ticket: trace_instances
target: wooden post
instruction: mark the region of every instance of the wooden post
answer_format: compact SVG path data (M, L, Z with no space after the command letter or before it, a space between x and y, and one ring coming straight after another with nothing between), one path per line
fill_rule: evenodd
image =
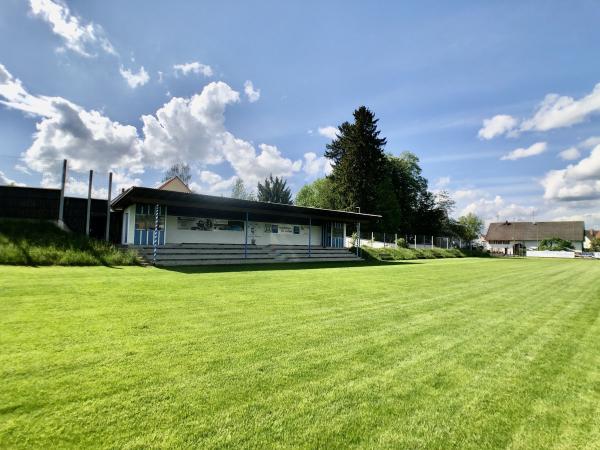
M313 218L309 217L308 244L308 253L309 259L311 256L311 241L312 237L311 232L312 234L312 219Z
M431 249L435 248L434 247L434 237L432 234L431 239Z
M90 232L90 227L91 205L92 190L93 178L93 170L90 170L89 173L88 197L87 201L86 218L86 224L85 231L87 236L89 236Z
M66 180L67 164L67 160L64 158L63 163L60 194L59 207L59 215L58 220L61 227L64 225L64 199Z
M108 188L108 198L107 207L106 228L105 239L108 243L109 240L110 224L110 216L111 200L112 178L112 172L109 173Z

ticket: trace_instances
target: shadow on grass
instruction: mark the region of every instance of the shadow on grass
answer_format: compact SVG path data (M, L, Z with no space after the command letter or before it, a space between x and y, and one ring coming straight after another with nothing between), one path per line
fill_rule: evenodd
M413 264L419 264L419 261L392 261L388 262L378 261L361 261L359 262L321 262L281 263L255 264L210 265L192 266L155 266L159 269L186 274L216 273L247 272L265 271L288 270L299 270L316 269L339 268L373 267Z

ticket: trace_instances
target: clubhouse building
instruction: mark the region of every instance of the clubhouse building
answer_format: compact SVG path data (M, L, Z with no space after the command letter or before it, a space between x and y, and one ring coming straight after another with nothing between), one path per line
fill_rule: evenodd
M162 256L168 253L167 248L182 248L195 249L196 257L203 249L214 255L219 249L237 254L235 259L247 259L251 255L265 254L265 247L275 248L285 255L285 249L296 249L290 254L299 258L332 255L336 253L323 253L323 249L342 249L341 256L352 256L345 248L349 247L348 226L359 229L360 225L376 222L381 216L360 213L245 200L192 193L180 179L174 177L158 188L132 187L124 191L111 202L111 209L122 216L121 243L128 246L141 247L158 247ZM155 246L155 228L157 241Z

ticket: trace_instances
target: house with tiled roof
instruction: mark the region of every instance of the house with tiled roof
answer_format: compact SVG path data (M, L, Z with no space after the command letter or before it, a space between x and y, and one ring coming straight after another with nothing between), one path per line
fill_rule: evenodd
M509 255L514 254L522 254L523 250L527 249L538 248L540 242L545 239L558 238L571 242L572 248L576 251L582 251L583 247L585 230L583 221L526 222L512 222L506 221L502 222L491 223L486 234L485 239L489 246L492 252L505 254Z

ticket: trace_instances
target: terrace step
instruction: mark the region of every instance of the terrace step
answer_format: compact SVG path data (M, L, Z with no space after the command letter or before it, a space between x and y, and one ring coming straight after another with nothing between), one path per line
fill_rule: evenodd
M363 259L343 248L323 247L310 247L310 254L308 245L285 246L281 245L250 246L246 247L242 244L169 244L157 247L156 264L161 266L184 265L238 264L272 263L283 262L321 262L360 261ZM149 262L154 261L154 250L152 246L134 246L140 257Z

